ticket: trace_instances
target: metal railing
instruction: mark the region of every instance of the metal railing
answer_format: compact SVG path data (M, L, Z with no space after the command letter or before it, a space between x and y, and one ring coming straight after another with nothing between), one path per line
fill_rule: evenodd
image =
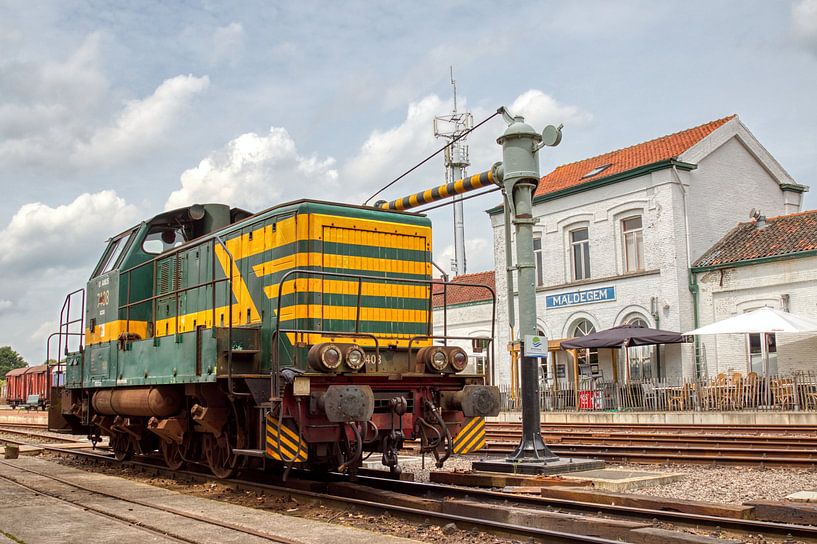
M654 412L715 411L817 411L817 372L798 372L785 375L761 376L751 373L722 374L709 379L665 379L641 380L618 384L607 381L584 379L580 381L578 390L572 380L562 379L540 384L540 402L542 411L650 411ZM517 411L521 409L520 400L512 398L509 385L501 384L500 389L503 411Z
M316 334L328 337L356 337L373 339L376 365L379 365L380 343L376 335L360 332L362 285L364 281L390 284L394 283L425 286L429 288L426 329L426 335L412 335L409 339L409 352L416 341L422 339L442 339L446 345L448 340L466 338L447 336L447 292L450 287L475 287L487 290L491 294L492 310L490 345L491 349L491 361L493 361L493 345L496 304L496 295L491 287L481 284L444 282L432 279L414 279L323 271L319 270L294 269L284 273L278 283L277 294L276 322L272 335L275 343L271 359L272 391L278 391L277 379L280 368L279 356L281 348L281 339L283 334L292 334L296 336L306 334ZM280 320L283 288L285 281L293 281L290 276L295 276L295 293L297 293L297 280L302 276L329 277L355 281L357 285L356 297L357 301L354 326L354 330L346 331L327 331L322 328L314 329L282 328ZM434 296L440 294L434 292L434 288L442 286L443 306L443 335L433 335Z

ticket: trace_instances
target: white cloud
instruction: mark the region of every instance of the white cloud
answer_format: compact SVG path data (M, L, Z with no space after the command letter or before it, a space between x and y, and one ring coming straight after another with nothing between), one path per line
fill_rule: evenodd
M792 6L792 18L794 33L799 40L817 55L817 0L801 0Z
M97 32L87 36L83 43L63 61L36 62L23 60L0 61L0 147L0 161L10 164L56 166L60 168L113 163L133 157L161 143L161 138L193 96L204 90L210 84L207 77L179 76L165 80L149 97L122 102L118 97L122 92L111 88L102 68L102 52L105 48L105 37Z
M1 314L5 313L14 306L14 304L11 300L5 299L0 299L0 314Z
M547 125L563 123L567 126L584 126L592 121L592 114L584 111L578 107L561 103L541 90L532 89L517 97L509 107L511 112L516 115L523 115L527 123L540 131Z
M466 269L468 273L480 272L494 269L493 254L493 243L487 239L478 237L476 238L467 238L465 242L466 258ZM448 272L451 270L451 264L455 256L455 252L453 244L449 244L438 255L435 260L439 266Z
M310 195L324 198L338 191L338 173L333 168L335 159L301 155L289 133L284 128L272 127L267 135L246 133L228 142L225 147L210 154L195 167L184 171L181 176L181 187L170 195L165 205L166 210L201 202L221 202L256 210L269 206L281 199L298 198Z
M80 163L115 163L155 146L181 110L186 106L192 97L209 87L209 78L205 76L180 75L166 80L149 96L141 100L130 100L112 126L102 128L96 131L87 143L79 144L74 158Z
M87 266L89 260L94 259L104 249L101 243L111 235L134 223L138 216L137 208L128 204L113 191L102 191L94 194L84 193L68 204L52 207L40 202L25 204L14 214L7 226L0 231L0 265L6 270L16 270L30 275L33 271Z
M242 24L237 22L233 22L228 25L216 29L213 34L211 59L213 63L224 62L234 64L242 57L245 45L245 33Z
M392 179L404 169L420 160L432 150L441 146L442 142L435 139L432 129L433 116L444 114L451 109L451 105L444 102L435 95L429 95L418 101L409 104L406 116L401 124L386 130L374 130L363 144L358 153L346 162L343 172L344 180L361 187L374 188ZM439 166L440 160L434 165ZM437 171L443 171L438 166Z
M444 144L443 140L435 139L432 129L432 121L435 116L450 113L452 101L444 101L435 95L430 95L409 104L406 116L401 124L386 130L375 130L364 143L358 153L346 162L343 169L343 178L346 183L371 190L381 186ZM577 106L563 104L540 90L532 89L517 97L508 107L513 114L525 116L526 121L540 131L548 124L564 123L568 129L585 126L592 121L592 115ZM474 173L486 170L495 162L501 159L501 151L496 142L496 136L502 131L501 121L495 120L467 136L467 144L470 149L471 166L469 172ZM434 158L424 167L411 177L401 181L381 196L390 198L433 186L444 181L443 159L441 155ZM473 112L475 123L480 121L493 113L477 107ZM466 100L460 100L461 112Z
M64 163L76 141L88 137L109 91L109 83L99 67L100 62L101 34L91 34L65 61L37 63L18 60L0 61L0 94L3 98L0 108L0 159L7 163Z

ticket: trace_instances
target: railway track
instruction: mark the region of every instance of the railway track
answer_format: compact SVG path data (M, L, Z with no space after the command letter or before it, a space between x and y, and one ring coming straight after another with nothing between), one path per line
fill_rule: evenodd
M555 425L542 425L542 436L553 452L560 456L593 457L608 461L650 464L684 463L703 464L758 465L772 467L790 467L817 468L817 428L810 426L789 427L785 426L677 426L591 425L575 424ZM520 439L520 425L488 423L486 432L487 444L483 452L498 454L511 453Z
M8 443L20 445L34 445L30 441L10 439L1 435L11 435L25 437L29 439L35 439L42 442L37 443L56 443L63 442L70 443L77 442L78 438L71 436L61 435L54 433L43 432L27 426L10 426L7 424L0 424L0 443Z
M198 544L199 540L194 540L172 532L165 523L153 525L142 521L135 523L129 518L115 514L89 501L87 494L123 502L165 514L169 513L175 516L229 530L245 537L250 536L266 541L281 544L303 544L302 542L281 536L255 530L234 524L213 520L203 516L171 508L165 505L158 506L149 502L116 494L104 492L42 472L23 467L1 460L0 464L10 467L17 471L22 471L60 484L64 488L83 491L80 499L71 498L71 493L61 493L53 491L43 491L41 487L34 487L11 477L0 475L0 479L7 481L41 496L46 496L86 511L90 511L109 521L135 528L148 534L181 543Z
M738 539L750 534L772 535L817 540L817 527L813 526L706 515L586 502L537 496L522 496L475 488L460 488L430 483L418 483L373 476L360 476L353 483L344 475L335 474L329 475L299 474L287 483L277 480L275 474L252 472L247 478L222 481L240 490L294 495L306 500L319 500L346 508L353 507L380 512L386 510L396 515L419 520L432 519L440 523L454 522L460 527L545 540L549 542L625 542L630 541L621 530L610 539L618 524L637 522L644 524L643 530L652 531L652 536L669 544L678 541L673 536L676 530L734 530ZM573 526L579 524L583 529L574 532L556 531L502 521L514 508L536 513L534 519L562 516ZM213 476L190 470L174 472L149 459L127 462L129 466L157 474L188 478L198 481L211 481ZM105 464L117 464L112 457L97 453L49 448L61 454L81 457ZM639 534L635 540L643 539L646 535ZM673 529L662 528L671 523Z

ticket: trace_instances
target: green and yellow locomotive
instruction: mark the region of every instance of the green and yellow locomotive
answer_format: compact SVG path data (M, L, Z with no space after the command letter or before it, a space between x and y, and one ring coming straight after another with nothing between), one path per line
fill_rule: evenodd
M69 295L61 317L59 370L65 381L52 394L50 427L98 437L107 436L118 459L161 451L168 466L179 468L186 462L207 463L216 476L226 477L255 457L267 464L354 471L366 455L376 451L393 471L400 471L397 455L405 439L418 439L423 452L433 454L439 467L451 453L475 452L484 445L484 417L499 413L499 392L479 375L465 373L469 357L461 348L449 345L451 337L433 336L432 292L465 286L432 280L431 223L424 215L301 199L255 214L218 204L196 205L163 213L111 239L85 290ZM78 323L84 328L81 337L70 329ZM71 337L81 340L76 348L67 349ZM79 305L85 320L71 314Z

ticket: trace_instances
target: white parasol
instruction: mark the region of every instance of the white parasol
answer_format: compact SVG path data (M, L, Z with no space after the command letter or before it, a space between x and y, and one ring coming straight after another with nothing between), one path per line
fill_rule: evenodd
M742 333L807 333L812 332L817 333L817 320L766 307L755 310L722 320L685 333L687 335L731 334Z

